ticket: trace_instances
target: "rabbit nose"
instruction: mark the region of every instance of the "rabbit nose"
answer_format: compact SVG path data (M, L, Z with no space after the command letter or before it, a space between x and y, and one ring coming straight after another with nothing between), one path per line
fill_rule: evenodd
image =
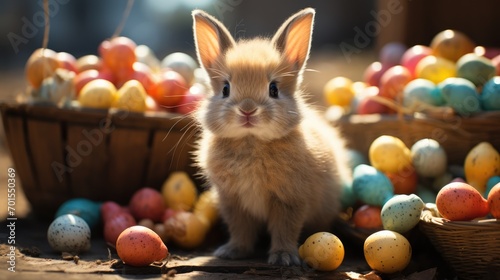
M248 116L247 117L252 115L256 113L257 109L256 108L252 110L244 110L240 108L239 110L244 116Z

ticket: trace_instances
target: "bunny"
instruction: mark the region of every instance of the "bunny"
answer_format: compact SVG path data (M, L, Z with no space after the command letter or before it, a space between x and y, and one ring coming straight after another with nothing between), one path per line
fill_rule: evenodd
M307 59L309 55L315 10L310 7L296 13L284 22L272 39L260 38L235 41L223 24L202 10L193 10L193 29L198 60L209 76L212 92L194 113L201 130L194 157L202 173L214 188L219 196L221 216L228 226L230 237L228 242L215 250L214 255L226 259L239 259L251 256L260 232L265 229L270 233L270 247L268 263L287 266L301 264L297 247L303 229L328 230L340 210L341 183L350 181L350 175L344 141L338 131L324 120L319 113L306 103L304 95L300 88Z

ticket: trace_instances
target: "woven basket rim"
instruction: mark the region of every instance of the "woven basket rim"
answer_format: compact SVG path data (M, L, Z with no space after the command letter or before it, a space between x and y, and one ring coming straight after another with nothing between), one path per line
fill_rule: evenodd
M424 209L424 211L422 212L420 220L425 224L431 226L435 226L452 230L455 229L459 230L459 229L463 230L467 229L474 230L500 230L500 220L496 219L479 219L468 221L453 221L446 219L442 217L438 217L434 216L432 211L428 209Z

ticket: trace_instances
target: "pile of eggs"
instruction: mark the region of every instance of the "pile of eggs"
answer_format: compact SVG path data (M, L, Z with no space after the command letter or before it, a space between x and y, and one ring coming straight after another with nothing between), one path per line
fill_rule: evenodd
M461 116L470 116L481 111L500 110L500 52L478 46L466 35L456 30L445 30L435 36L429 46L417 45L407 48L399 43L389 43L382 48L379 56L380 60L370 64L364 72L363 81L355 82L345 77L336 77L327 82L324 87L324 96L327 103L336 109L341 108L344 113L367 114L388 114L393 113L402 108L412 112L424 112L445 106Z
M177 171L171 173L162 186L161 191L148 187L139 188L132 196L127 205L121 205L113 201L97 202L82 198L76 198L67 201L60 206L47 232L47 238L52 249L61 252L67 252L76 254L85 252L90 249L91 231L102 228L104 238L108 245L116 248L118 255L124 263L135 266L144 266L163 259L168 255L168 249L165 244L174 244L179 247L187 249L195 249L202 245L208 232L218 220L218 198L212 188L199 194L194 183L186 172ZM145 246L146 250L137 248L137 246Z
M116 108L133 112L156 111L167 111L185 114L190 113L205 96L207 80L207 75L190 55L181 52L171 53L160 61L151 49L145 45L138 45L128 37L116 37L102 41L97 50L99 55L88 54L77 58L67 52L56 52L50 49L38 49L34 51L28 60L25 67L25 74L28 82L30 95L32 103L51 103L63 107L84 107L102 109Z
M449 167L447 161L446 152L436 140L426 138L419 140L409 147L400 139L389 135L382 135L371 143L367 159L358 153L352 152L353 182L344 186L342 201L344 208L353 210L349 222L355 227L371 233L364 241L364 254L366 261L371 268L382 273L393 273L405 270L411 259L411 245L406 237L418 225L423 209L429 209L438 217L453 221L468 221L476 219L500 218L500 154L489 142L481 142L469 151L462 166ZM321 268L322 266L316 262L309 260L312 264Z

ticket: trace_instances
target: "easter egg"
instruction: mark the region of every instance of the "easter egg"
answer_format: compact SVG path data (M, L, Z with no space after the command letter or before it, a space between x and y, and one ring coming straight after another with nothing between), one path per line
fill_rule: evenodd
M487 201L489 206L490 211L493 217L497 219L500 219L500 184L497 184L493 187L492 187L487 197Z
M193 249L201 246L205 239L206 235L209 230L211 225L207 218L202 215L197 215L192 212L180 211L164 222L166 233L169 238L177 245L186 249Z
M147 218L157 222L161 221L162 216L164 212L166 206L162 194L158 190L148 187L143 187L136 191L132 196L129 202L129 207L130 211L134 218L138 220Z
M143 86L139 81L135 80L129 80L118 90L117 95L115 99L112 104L112 107L118 108L124 110L135 112L143 112L147 110L146 99L147 95L145 90Z
M339 238L333 234L328 232L318 232L308 237L305 241L299 248L299 255L305 262L308 266L320 271L332 271L338 268L342 263L344 258L345 252L343 244Z
M177 171L171 173L164 183L161 190L162 195L163 195L166 207L171 208L174 210L184 210L186 211L191 210L197 198L197 191L196 187L194 183L186 172L181 171Z
M457 68L457 76L464 78L472 82L477 86L481 86L493 77L494 77L496 73L496 69L491 60L473 53L470 53L463 56L458 60L456 64Z
M357 209L356 209L352 217L352 220L355 226L359 228L372 229L382 228L381 211L381 207L377 206L363 205Z
M195 204L193 209L193 213L206 219L211 225L215 224L218 219L219 215L219 198L214 188L205 191L200 194Z
M484 197L488 197L489 193L494 186L499 183L500 183L500 176L493 176L489 178L486 185L486 190L484 194Z
M420 45L415 45L406 50L401 59L401 65L408 69L414 79L416 77L415 70L416 66L420 60L427 56L432 55L432 49L426 46Z
M408 265L411 259L412 253L412 249L409 241L402 235L396 232L388 230L383 230L376 232L367 237L364 243L364 257L369 266L374 270L388 274L399 272L405 269Z
M481 193L485 192L487 182L491 177L500 175L500 155L494 147L488 142L480 142L469 151L466 156L464 166L465 175L467 182L475 188Z
M381 209L381 218L384 229L395 231L399 233L403 233L407 232L416 226L420 220L420 216L425 205L421 198L414 194L408 195L396 195L387 201Z
M198 67L196 60L189 55L185 53L181 52L177 52L167 55L161 62L161 68L166 69L170 69L179 73L184 79L190 86L194 81L195 75L194 77L194 72Z
M394 192L396 194L410 194L416 191L418 181L418 177L414 167L410 164L396 173L385 172L384 174L389 178L393 186Z
M354 169L357 165L364 164L368 164L368 160L367 159L362 153L357 150L353 149L348 149L347 151L349 166L350 164L351 169Z
M91 231L87 223L81 218L75 215L69 214L64 214L64 215L57 217L50 225L47 231L47 237L50 247L54 250L60 252L76 253L81 253L89 250L91 245Z
M354 106L356 109L356 113L361 115L372 114L383 114L388 113L389 109L388 107L372 97L381 97L380 94L379 88L375 86L369 86L363 90L363 93L358 97L357 95L356 99L360 98L359 99L356 106Z
M482 90L480 97L481 106L483 110L500 110L500 76L495 76L485 83Z
M369 148L369 159L372 166L377 169L383 172L387 172L396 173L410 164L411 164L410 151L407 147L402 140L396 137L388 135L382 135L375 139L371 144Z
M115 214L105 220L104 225L103 235L106 242L114 246L118 237L123 230L132 226L136 225L136 221L132 215L126 212L115 212Z
M372 62L365 70L363 74L363 81L370 86L379 86L381 77L385 71L390 67L385 65L377 61L376 62Z
M354 168L352 187L355 194L358 199L367 204L375 206L381 206L394 195L392 183L386 175L370 165L362 164Z
M345 183L345 181L342 185L341 197L340 198L341 204L343 209L353 206L356 202L357 198L352 187L352 183Z
M414 143L411 148L411 157L412 163L415 168L416 172L421 176L426 177L432 177L434 178L446 172L447 164L447 156L445 151L437 141L433 139L428 138L424 138Z
M126 229L118 236L116 243L116 250L119 257L125 264L133 266L146 266L156 261L160 261L168 256L168 249L165 245L160 237L152 230L144 226L136 225L138 226L133 226Z
M430 44L431 50L432 48L434 56L442 57L451 61L456 61L465 54L473 52L476 45L468 36L461 32L454 30L449 29L442 31L435 35Z
M451 61L444 58L430 55L425 57L420 60L416 66L415 71L416 77L426 79L431 81L437 84L446 79L450 77L456 76L456 68L455 63Z
M447 105L451 107L454 111L463 116L469 116L482 110L481 109L479 95L474 84L468 80L463 78L455 77L457 78L448 78L438 84L438 86Z
M72 214L78 216L84 220L88 225L91 229L95 227L99 224L100 220L100 210L101 204L85 198L75 198L66 201L60 206L56 212L55 216L56 218L63 215L68 214Z
M27 79L29 83L34 89L38 89L42 84L43 80L53 75L55 71L55 69L60 67L61 63L57 59L57 53L50 49L46 49L39 48L33 52L27 61L25 67L25 74Z
M382 75L380 82L380 91L381 96L387 97L391 99L397 99L401 97L404 88L406 84L412 80L411 73L403 66L398 65L390 68Z
M157 57L152 49L146 45L138 45L134 50L136 57L137 62L139 62L143 63L148 66L154 71L159 71L161 67L160 66L161 63Z
M394 66L400 64L401 59L406 50L407 49L405 45L399 42L390 42L386 44L381 48L379 55L380 62L384 65L390 66Z
M105 109L110 108L112 104L115 99L117 92L116 88L110 81L102 79L96 79L89 82L82 88L78 97L78 100L81 106L86 107Z
M424 203L435 203L436 199L436 192L435 192L428 187L421 184L417 184L417 186L416 195L420 197Z
M409 108L413 108L417 110L422 106L429 105L436 106L440 106L444 104L444 100L439 89L432 81L425 79L415 79L406 84L403 90L403 105Z
M335 77L327 82L324 87L323 92L327 104L331 105L335 105L345 107L350 105L354 96L354 92L352 86L353 82L349 79L345 77Z
M436 197L436 205L441 216L452 221L466 221L485 216L489 213L489 208L487 200L483 198L480 192L470 185L466 183L456 182L452 182L441 188Z

